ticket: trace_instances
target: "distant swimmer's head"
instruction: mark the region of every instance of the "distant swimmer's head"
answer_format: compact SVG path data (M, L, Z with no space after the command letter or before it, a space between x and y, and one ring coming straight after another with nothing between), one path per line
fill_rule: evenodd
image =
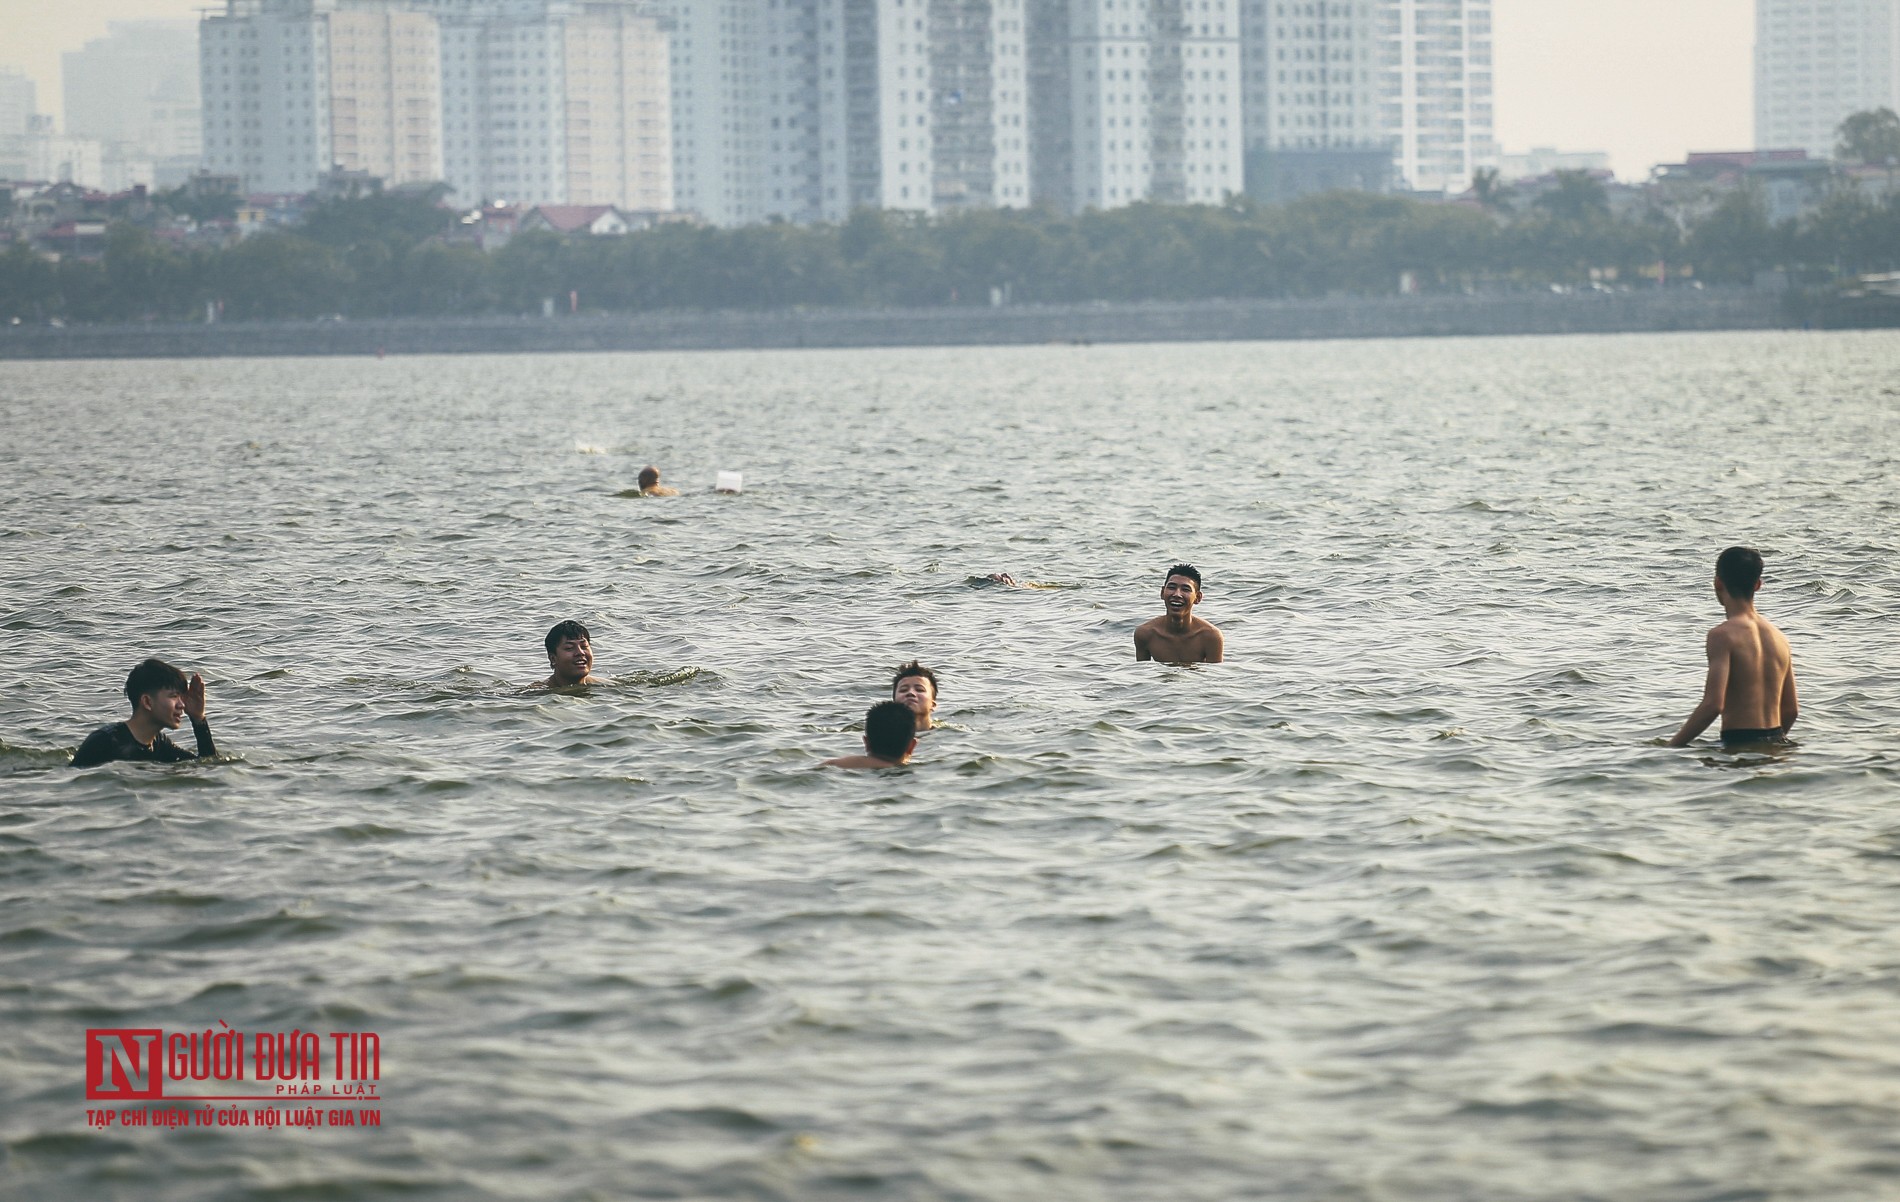
M885 701L872 706L866 713L864 743L866 755L895 763L906 762L915 747L915 715L908 707L898 701Z
M124 690L134 715L146 712L161 725L174 729L182 723L184 712L184 695L189 687L189 680L182 670L158 658L150 658L136 665L127 677Z
M1723 551L1717 559L1716 576L1721 592L1736 600L1751 600L1759 589L1764 567L1763 559L1756 549L1736 545Z
M1161 597L1170 616L1186 616L1202 599L1202 578L1197 568L1189 564L1176 564L1169 569L1164 580Z
M556 687L581 683L589 676L593 662L590 635L586 627L577 621L567 620L556 625L546 635L545 644L552 673L550 683Z
M643 468L638 475L638 485L643 490L651 489L659 484L661 477L658 468L650 465Z
M906 706L914 715L916 730L928 730L932 724L938 689L936 673L915 659L898 667L892 682L892 699Z

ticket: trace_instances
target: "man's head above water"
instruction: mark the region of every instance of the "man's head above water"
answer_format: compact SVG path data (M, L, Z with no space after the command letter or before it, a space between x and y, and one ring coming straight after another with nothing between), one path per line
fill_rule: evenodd
M585 626L577 621L567 620L556 625L548 632L545 641L551 672L546 684L550 688L569 687L590 682L593 659L590 634Z
M938 691L938 682L935 672L915 659L898 667L892 681L892 699L910 709L915 716L915 726L918 731L925 731L931 728Z
M1203 594L1201 573L1192 565L1183 563L1172 566L1165 575L1162 591L1162 598L1169 616L1186 616L1191 613L1193 606L1202 600Z

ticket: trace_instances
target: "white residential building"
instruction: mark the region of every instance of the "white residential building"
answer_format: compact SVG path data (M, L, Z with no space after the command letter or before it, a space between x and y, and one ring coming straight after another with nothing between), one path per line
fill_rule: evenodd
M1506 182L1548 176L1560 171L1608 172L1611 168L1608 152L1565 152L1550 148L1534 148L1526 153L1499 155L1498 166L1500 178Z
M1373 0L1337 0L1322 3L1311 0L1244 0L1242 21L1245 64L1245 120L1249 150L1359 149L1383 141L1379 107L1381 60L1380 5Z
M933 209L942 212L968 208L1028 206L1030 198L1027 41L1025 0L935 0L930 9L933 159L932 164Z
M926 213L1030 203L1024 0L665 0L672 31L674 179L677 204L723 226L767 220L838 221L865 207Z
M11 67L0 67L0 180L23 180L32 178L28 170L27 140L34 127L37 114L37 90L33 80L22 72Z
M253 192L306 192L332 167L365 172L393 185L447 182L458 200L607 205L654 211L672 206L667 35L644 0L226 0L226 8L201 23L206 167L215 172L239 175Z
M1116 207L1140 201L1164 203L1217 203L1244 185L1243 90L1239 0L1052 0L1033 24L1037 102L1048 110L1037 117L1038 199L1068 211Z
M249 191L283 193L307 192L333 167L367 172L395 185L442 179L440 41L434 17L387 4L352 4L346 0L228 0L225 11L208 15L200 25L205 164L212 173L240 175Z
M441 30L444 176L459 201L502 200L615 206L652 210L672 208L667 38L659 20L632 0L586 0L575 3L434 3Z
M1455 194L1466 191L1477 168L1497 165L1498 152L1494 137L1491 0L1380 0L1381 39L1383 44L1380 130L1393 144L1399 176L1415 191Z
M1900 109L1900 0L1757 0L1755 60L1755 143L1761 149L1804 149L1815 156L1832 157L1841 121L1857 112L1884 107Z
M198 33L194 21L152 21L112 22L107 34L62 57L62 75L66 131L72 137L96 140L104 145L108 190L121 190L136 183L170 185L181 181L201 164L203 123L201 107Z

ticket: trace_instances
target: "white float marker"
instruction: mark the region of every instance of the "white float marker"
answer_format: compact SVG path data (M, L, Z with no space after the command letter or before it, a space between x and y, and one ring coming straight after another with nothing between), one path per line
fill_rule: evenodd
M735 471L717 471L715 492L737 494L742 491L742 473Z

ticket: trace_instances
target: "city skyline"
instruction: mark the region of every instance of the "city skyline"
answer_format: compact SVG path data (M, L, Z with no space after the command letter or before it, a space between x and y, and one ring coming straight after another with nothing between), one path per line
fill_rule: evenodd
M1677 160L1689 150L1742 149L1753 146L1754 0L1678 0L1659 15L1647 0L1594 0L1588 7L1565 0L1496 0L1494 15L1497 50L1497 140L1507 153L1547 146L1570 151L1604 150L1620 177L1641 178L1654 163ZM21 67L38 85L41 111L58 113L61 107L60 55L104 34L109 21L161 18L192 19L204 5L202 0L76 0L51 10L30 0L0 0L0 64Z

